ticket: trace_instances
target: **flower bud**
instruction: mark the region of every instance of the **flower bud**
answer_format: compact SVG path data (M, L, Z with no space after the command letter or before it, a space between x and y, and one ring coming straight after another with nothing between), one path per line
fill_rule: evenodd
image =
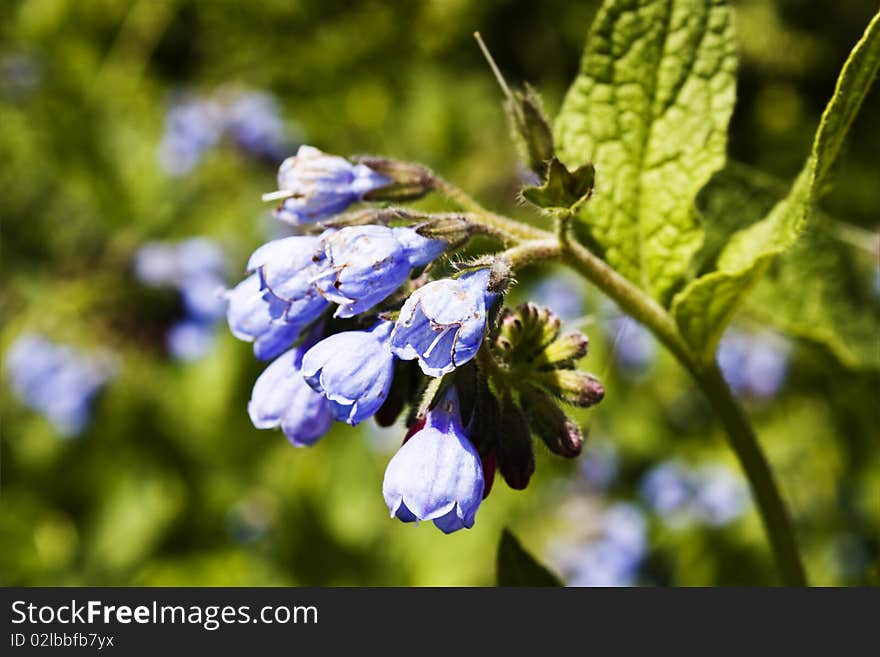
M466 243L480 228L461 215L450 214L437 217L416 226L414 228L418 234L426 238L437 240L442 240L452 247L460 246Z
M534 454L530 434L529 424L521 409L514 402L509 392L502 399L500 409L497 456L498 467L506 483L515 490L521 490L526 488L535 468Z
M414 200L420 198L432 190L433 177L428 169L421 165L380 157L363 156L355 159L358 163L364 165L380 175L391 180L390 184L383 187L374 189L366 193L363 198L367 201L387 201L398 202Z
M569 418L553 399L541 392L530 387L522 389L521 398L522 404L532 430L546 445L553 453L568 458L573 458L580 454L584 441L584 437L580 429L574 421Z
M588 350L588 337L579 332L571 332L555 340L545 347L541 355L540 360L547 364L554 367L572 369L575 361L585 356Z
M530 303L520 305L515 311L505 310L501 320L501 337L509 341L512 346L508 360L512 362L530 362L539 355L542 350L558 337L561 321L551 310Z
M600 382L592 375L581 371L561 369L536 372L534 382L552 394L569 403L581 407L590 407L600 402L604 396L604 389Z

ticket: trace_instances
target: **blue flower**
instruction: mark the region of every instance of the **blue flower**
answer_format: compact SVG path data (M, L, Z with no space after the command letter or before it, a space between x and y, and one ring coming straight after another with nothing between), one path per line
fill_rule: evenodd
M304 380L301 369L303 355L312 344L306 342L287 351L272 362L256 381L248 407L248 412L254 426L259 429L275 428L279 426L294 446L311 446L329 430L333 420L329 403L324 396L314 391Z
M206 151L218 143L223 133L223 109L217 102L189 98L175 104L169 109L165 119L165 131L159 146L158 156L161 167L171 176L180 176L186 174L198 165Z
M692 483L688 472L676 462L668 461L656 465L643 476L640 489L642 497L649 508L668 519L673 519L676 514L680 514L690 506L694 491Z
M725 379L735 392L742 395L749 395L758 399L768 399L774 396L782 386L787 375L790 344L781 337L769 330L751 334L732 328L726 331L719 344L717 357L719 366Z
M238 145L254 155L279 162L290 149L284 122L280 114L280 109L275 98L269 94L262 92L247 92L239 95L232 101L226 112L226 129Z
M277 218L294 225L312 223L341 212L350 205L361 200L366 193L390 184L391 180L362 164L353 165L342 157L328 155L313 147L302 145L296 155L288 158L280 165L278 176L279 191L264 195L264 200L282 199L282 203L276 212Z
M310 349L303 358L302 365L303 376L310 386L327 397L334 417L353 426L373 415L384 403L392 382L394 358L389 348L388 338L392 327L391 322L381 321L368 331L349 331L335 334L323 340Z
M254 273L225 294L228 303L227 312L227 321L231 331L236 338L253 343L254 355L261 360L269 360L287 350L297 339L303 327L300 322L288 322L284 317L288 304L276 298L262 286L260 274Z
M710 526L724 526L742 515L748 507L750 501L749 492L744 481L728 468L722 465L705 465L694 474L696 485L696 494L694 503L698 517Z
M203 321L193 320L182 320L173 325L166 334L166 344L169 352L176 358L183 361L192 361L197 360L207 354L215 342L215 333L212 325Z
M463 528L471 528L483 497L484 477L480 456L464 431L461 420L458 397L454 387L450 386L439 403L427 415L425 425L406 442L389 462L383 482L383 496L392 516L406 522L433 520L436 526L448 534Z
M324 269L314 263L319 257L321 239L313 236L293 236L268 242L256 250L250 257L247 267L248 271L257 271L273 317L302 326L316 319L329 304L322 296L314 283L315 276Z
M73 349L52 342L38 335L24 334L15 341L6 354L5 367L13 390L24 403L46 416L60 434L70 436L80 433L89 421L93 399L113 373L113 368L107 357L76 353Z
M424 238L410 228L391 228L375 225L346 227L332 234L325 234L323 241L324 252L323 271L316 279L316 285L325 298L340 305L334 316L345 318L354 316L369 309L389 296L408 278L411 268L426 264L442 253L446 245L443 241Z
M429 376L438 377L455 369L475 356L482 342L487 320L487 311L497 296L487 291L490 272L485 268L463 274L459 279L444 279L432 282L413 292L403 306L391 336L392 350L398 358L405 360L419 359L419 364L423 372Z

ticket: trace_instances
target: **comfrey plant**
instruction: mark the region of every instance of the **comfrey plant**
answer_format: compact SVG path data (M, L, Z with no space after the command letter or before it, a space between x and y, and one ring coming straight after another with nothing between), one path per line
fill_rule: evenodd
M589 407L601 401L604 391L594 376L575 370L575 363L587 353L587 337L577 332L560 335L560 320L550 310L529 304L511 310L502 304L518 261L516 250L451 265L449 255L477 233L498 233L465 214L424 215L399 208L376 207L344 212L357 203L415 198L430 192L438 179L422 167L372 157L352 162L305 145L279 167L279 190L265 196L279 202L275 216L302 229L302 234L271 241L253 252L246 267L250 275L226 294L228 324L236 337L252 343L256 358L273 361L256 382L248 410L256 428L280 428L295 446L313 445L329 429L333 420L355 425L373 417L388 426L408 407L406 440L388 466L382 491L391 514L404 522L431 520L445 533L473 526L479 505L490 490L496 467L511 488L525 489L534 469L532 432L556 453L570 458L579 454L584 436L559 404Z
M519 269L541 261L566 264L615 302L620 311L651 332L692 377L724 427L746 475L785 583L795 585L806 582L790 517L750 423L719 368L715 352L724 329L776 257L790 248L811 224L811 210L826 185L837 154L880 65L880 16L874 18L845 64L800 176L768 214L720 216L732 203L698 204L698 193L724 194L727 125L736 99L736 48L731 6L724 0L694 0L690 2L605 0L589 35L580 71L551 127L532 88L509 89L501 77L513 137L534 185L521 190L522 201L534 210L534 226L493 212L458 187L416 164L372 157L345 160L307 147L281 165L278 190L266 198L279 201L278 218L302 228L304 234L258 248L249 264L250 277L229 293L228 323L237 337L254 342L255 355L269 360L317 340L302 356L289 356L291 366L323 400L332 417L355 425L373 412L385 423L408 406L407 424L412 434L386 475L385 495L392 513L403 520L432 519L446 532L472 523L480 487L487 491L495 466L510 486L524 488L534 468L531 433L564 457L579 453L584 437L560 404L591 406L605 393L596 378L575 369L588 344L582 334L559 335L559 321L551 311L530 305L505 309L504 296ZM359 203L398 203L436 192L458 208L454 213L427 214L394 206L351 208ZM495 238L502 248L447 270L448 254L479 233ZM322 413L319 398L303 396L298 381L289 400L303 410L283 414L289 426ZM798 322L788 289L778 290L773 319L788 327ZM806 333L844 353L834 324ZM257 389L252 404L260 406L273 386Z

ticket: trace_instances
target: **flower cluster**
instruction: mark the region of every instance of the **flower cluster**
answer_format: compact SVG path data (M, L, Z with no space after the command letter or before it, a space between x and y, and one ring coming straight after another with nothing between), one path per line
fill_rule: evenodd
M732 327L726 331L719 344L717 359L724 377L735 393L758 400L770 399L783 387L788 371L788 363L791 344L781 336L771 331L766 330L754 333L748 333Z
M82 432L88 423L94 398L113 373L114 369L110 358L105 354L93 354L79 353L68 346L55 343L39 335L27 333L20 336L11 346L6 354L5 369L13 391L25 404L44 415L62 436L73 436Z
M234 93L221 91L207 97L186 96L173 103L166 114L164 133L159 145L158 154L159 163L164 171L173 176L182 176L193 170L201 161L205 154L225 137L230 138L235 144L254 157L276 164L281 161L291 146L290 139L277 102L273 96L263 92L242 92Z
M586 353L587 338L576 332L559 337L560 320L548 310L526 305L515 311L500 307L511 278L510 263L497 257L459 265L447 278L430 276L447 264L439 259L466 241L468 231L460 219L443 217L443 229L410 213L372 208L340 215L356 203L418 197L431 189L421 168L366 157L356 163L304 145L279 167L278 190L263 197L278 202L276 218L298 227L300 234L271 241L254 250L247 264L247 277L226 293L228 325L237 338L252 343L256 358L272 361L255 383L247 412L256 428L279 428L295 446L314 445L336 420L353 426L373 416L387 427L408 407L406 438L386 470L382 493L392 516L406 522L431 521L446 534L473 525L478 508L491 489L496 466L511 488L525 488L535 466L530 434L537 435L556 453L569 457L579 454L584 436L559 406L560 401L584 407L597 403L604 393L596 378L575 370L574 363Z
M170 287L179 291L182 298L185 315L170 328L166 335L167 348L172 355L181 360L194 360L204 355L214 343L214 325L224 314L226 307L221 293L225 287L225 258L219 246L206 238L192 238L178 243L152 242L143 245L135 255L133 263L134 274L142 282L153 287Z

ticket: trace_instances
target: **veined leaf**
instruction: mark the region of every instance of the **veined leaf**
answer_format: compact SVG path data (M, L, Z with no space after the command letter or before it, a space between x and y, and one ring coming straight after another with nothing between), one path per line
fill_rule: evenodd
M572 168L591 160L597 171L597 192L579 214L608 263L664 303L680 285L703 238L694 198L713 173L724 165L728 124L734 103L736 61L732 12L726 0L606 0L590 31L579 75L566 96L555 126L558 154Z
M765 272L775 257L792 246L805 227L819 188L823 182L840 149L846 134L880 66L880 12L872 20L861 40L857 43L843 67L833 96L823 113L810 156L786 198L779 202L764 219L735 234L718 256L717 270L693 281L675 297L672 308L673 314L685 338L705 363L712 359L721 333L749 292Z

